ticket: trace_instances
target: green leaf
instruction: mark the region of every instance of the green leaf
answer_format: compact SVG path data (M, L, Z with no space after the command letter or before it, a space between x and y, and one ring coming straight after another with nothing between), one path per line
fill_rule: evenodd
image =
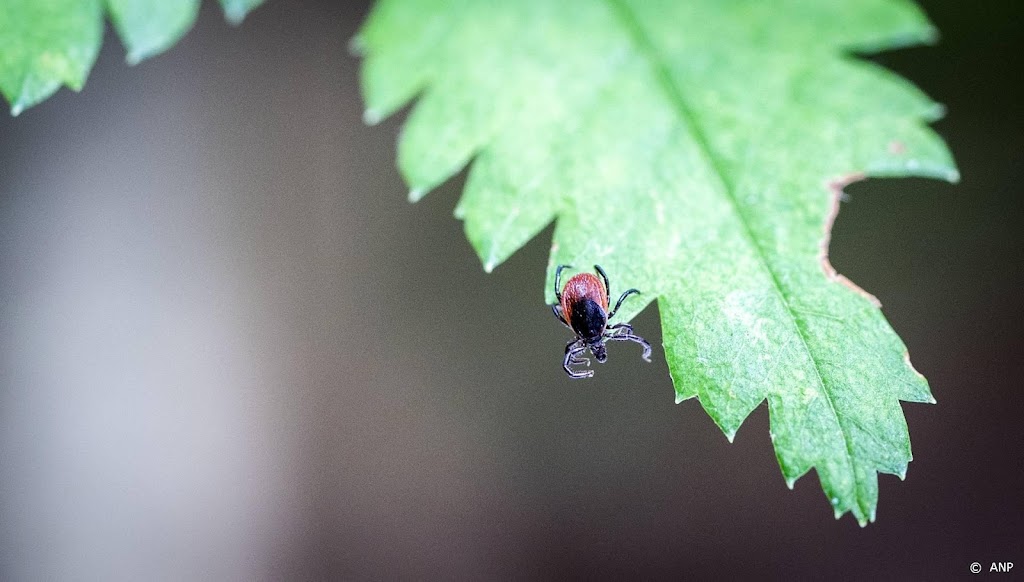
M111 18L128 51L127 60L134 65L144 59L164 51L180 40L192 26L198 13L199 5L198 0L163 0L156 2L149 0L106 0Z
M101 5L98 0L7 0L4 9L0 11L0 90L11 104L13 115L51 95L63 84L75 90L80 90L97 55L103 31Z
M236 25L240 24L250 11L254 9L264 2L264 0L219 0L227 19L231 24Z
M776 457L789 486L814 467L837 517L850 510L862 525L876 516L878 471L904 476L912 453L900 401L933 402L925 379L911 368L904 346L883 317L875 299L836 273L827 262L827 241L842 185L867 176L927 176L956 181L958 176L946 146L925 124L939 117L943 109L900 78L849 53L933 41L935 32L913 2L882 0L834 1L524 0L513 2L421 0L380 0L353 45L365 55L362 80L369 122L384 118L418 95L398 143L398 164L415 201L473 161L456 213L488 272L556 219L545 294L550 303L554 266L602 264L618 291L634 286L659 303L666 356L679 401L695 397L731 440L750 411L767 399ZM631 299L620 311L627 321L646 305Z
M46 99L64 84L77 91L81 89L96 58L102 41L104 11L109 10L111 19L128 52L127 61L133 64L164 51L178 41L194 24L200 0L91 0L6 0L0 15L0 90L10 103L13 116ZM226 16L233 23L241 22L248 11L260 4L263 0L220 0Z

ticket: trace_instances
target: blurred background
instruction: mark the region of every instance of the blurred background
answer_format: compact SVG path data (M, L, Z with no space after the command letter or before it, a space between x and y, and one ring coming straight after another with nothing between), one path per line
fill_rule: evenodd
M451 213L463 184L461 176L413 207L393 163L401 116L374 127L362 125L356 61L345 47L369 9L364 3L271 0L234 29L208 1L193 32L169 52L131 68L112 33L82 94L65 91L16 118L0 117L0 580L275 580L429 578L504 579L617 576L936 579L967 577L970 562L1014 561L1024 573L1023 280L1021 235L1024 119L1019 97L1022 11L1017 2L921 2L943 34L942 44L872 57L915 82L950 111L935 127L948 141L964 175L960 185L915 179L870 181L850 187L831 242L832 263L877 297L939 401L937 405L904 404L916 455L905 482L881 475L878 521L862 530L849 515L836 522L813 473L787 490L769 443L766 407L757 408L730 445L694 400L676 405L662 354L652 365L614 356L590 382L571 382L559 368L566 333L541 300L550 228L492 274L486 276ZM633 322L652 343L661 344L655 305Z

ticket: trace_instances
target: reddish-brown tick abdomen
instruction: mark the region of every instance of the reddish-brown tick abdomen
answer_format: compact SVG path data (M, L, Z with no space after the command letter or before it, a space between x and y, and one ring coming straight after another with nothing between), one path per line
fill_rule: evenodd
M584 300L589 299L599 304L606 313L609 303L605 287L598 277L590 273L579 273L571 278L565 285L562 291L561 305L566 321L572 321L572 310L574 305L580 304Z

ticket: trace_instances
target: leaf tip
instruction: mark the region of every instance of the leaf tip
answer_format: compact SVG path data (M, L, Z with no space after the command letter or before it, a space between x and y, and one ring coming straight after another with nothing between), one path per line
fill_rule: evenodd
M946 106L941 103L933 103L929 111L924 116L931 121L934 121L940 119L946 115L947 111Z
M237 26L241 25L251 10L257 6L261 1L249 6L244 2L222 2L222 6L226 21L232 26Z
M798 478L793 476L787 476L786 475L785 480L786 485L789 490L793 490L795 486L795 484Z
M415 203L422 199L426 195L426 190L422 188L411 188L408 194L408 199L410 203Z
M487 246L490 247L483 262L483 267L486 273L490 274L502 262L495 251L495 246L493 243Z
M733 443L738 430L734 429L730 429L730 430L725 431L725 435L729 443Z
M65 80L66 86L73 91L77 92L81 92L85 85L86 80L83 76L83 78L74 78Z
M125 61L127 65L132 66L138 65L147 56L144 51L136 49L132 49L126 54Z
M918 380L925 384L924 395L928 397L925 399L914 399L918 402L923 402L931 404L937 404L937 401L927 388L927 380L914 366L910 360L909 350L904 350L903 357L905 364Z
M363 122L367 125L372 126L378 124L382 119L382 115L378 110L372 109L368 109L364 111L362 118Z
M354 57L362 57L365 53L365 42L361 34L357 34L351 38L347 44L347 49L350 55Z
M26 108L24 102L20 101L16 101L18 102L13 103L10 109L10 114L11 112L12 117L16 117L20 115Z
M833 508L834 515L834 519L838 520L849 511L850 511L862 528L866 525L866 520L856 512L842 506L838 497L830 497L829 501Z

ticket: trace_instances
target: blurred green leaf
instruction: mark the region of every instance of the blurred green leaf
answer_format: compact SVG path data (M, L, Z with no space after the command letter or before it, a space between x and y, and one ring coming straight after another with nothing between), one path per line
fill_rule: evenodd
M241 23L249 12L257 7L265 1L263 0L219 0L226 17L230 23L237 25Z
M200 0L45 0L6 0L0 14L0 90L10 103L13 116L46 99L64 84L75 90L81 89L96 58L102 41L104 12L108 10L112 21L127 50L127 61L133 64L164 51L178 41L194 24ZM241 22L248 11L260 4L263 0L220 0L226 16L233 23Z
M488 272L556 220L545 291L548 302L555 265L604 266L617 290L635 286L659 301L665 351L678 402L695 397L731 440L750 411L767 399L776 456L789 486L814 467L837 517L850 510L862 525L876 517L878 471L903 476L911 459L909 436L899 401L933 402L926 381L910 366L905 347L884 319L875 299L836 273L827 262L828 237L842 185L867 176L927 176L956 181L958 173L943 142L925 125L943 110L903 79L849 54L932 41L936 33L913 2L884 0L831 1L521 0L514 2L423 0L381 0L352 45L365 55L362 79L369 123L383 118L419 95L399 139L398 164L415 201L473 161L456 213ZM638 299L622 307L623 320L633 317L646 303ZM562 373L553 357L552 374Z
M137 63L146 58L162 52L177 42L192 26L198 13L199 5L198 0L107 0L111 19L128 52L127 59L129 63Z

